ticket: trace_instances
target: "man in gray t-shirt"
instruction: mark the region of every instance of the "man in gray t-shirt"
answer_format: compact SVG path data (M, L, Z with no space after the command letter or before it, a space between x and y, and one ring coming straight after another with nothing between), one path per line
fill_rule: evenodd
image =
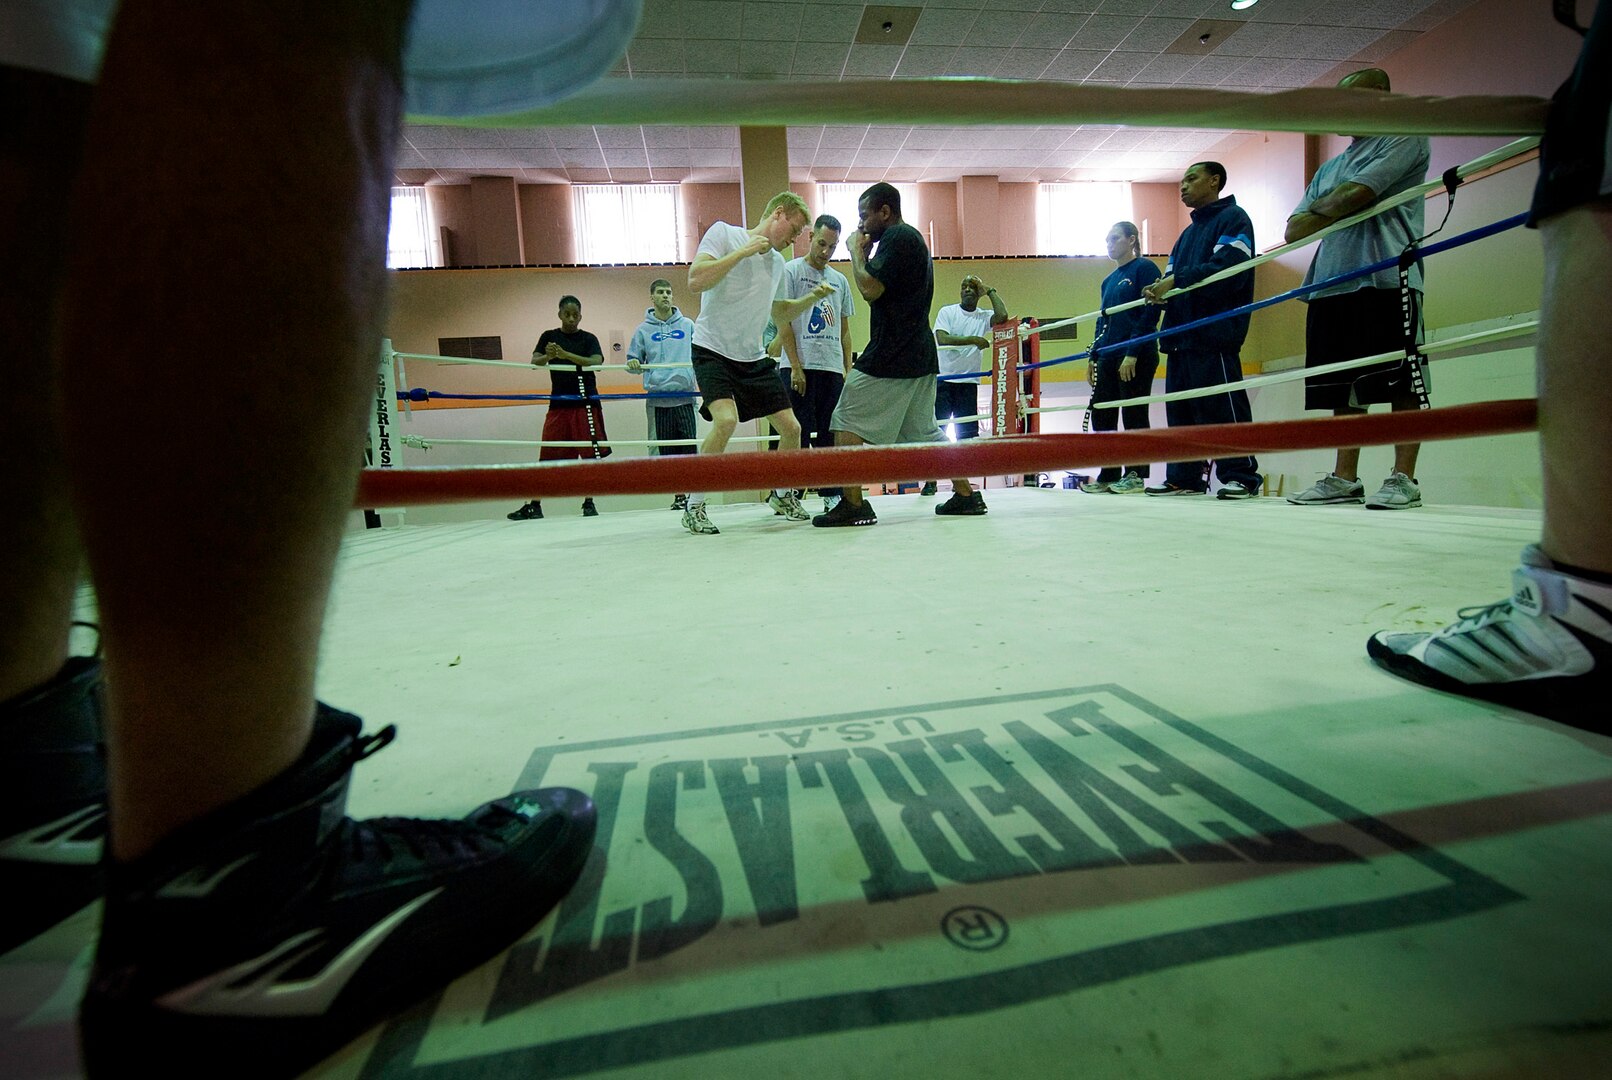
M851 365L851 342L849 320L857 311L849 279L827 263L838 246L841 227L839 219L823 214L814 222L808 254L786 263L783 288L785 299L795 300L828 283L834 290L781 328L782 348L788 360L779 366L779 378L789 392L794 412L803 429L802 446L832 447L835 443L829 424Z
M1321 165L1287 224L1286 240L1292 242L1425 182L1430 155L1429 140L1423 137L1355 137L1345 151ZM1322 288L1307 297L1306 367L1313 367L1390 352L1402 352L1407 341L1398 270L1391 267L1368 276ZM1415 198L1321 239L1304 284L1320 282L1397 256L1424 232L1423 199ZM1396 411L1420 408L1421 398L1414 386L1409 362L1395 361L1307 378L1306 407L1343 415L1364 413L1371 404L1388 404ZM1393 472L1369 500L1358 475L1359 448L1339 448L1334 471L1309 488L1287 498L1296 506L1365 502L1369 509L1406 509L1421 505L1421 494L1414 475L1420 444L1396 445ZM1388 76L1377 68L1347 75L1340 87L1388 92ZM1421 266L1411 266L1408 281L1419 337Z

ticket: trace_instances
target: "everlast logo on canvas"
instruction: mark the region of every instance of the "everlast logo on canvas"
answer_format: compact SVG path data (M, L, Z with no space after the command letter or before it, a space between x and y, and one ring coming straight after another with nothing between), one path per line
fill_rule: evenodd
M512 949L496 974L452 1007L479 1019L471 1053L489 1077L605 1060L621 1066L756 1042L999 1007L1166 967L1461 914L1518 898L1513 893L1215 734L1113 685L941 703L804 721L762 722L539 748L516 786L565 785L588 791L598 806L597 851L582 879L541 932ZM440 1061L454 1056L454 1034L395 1024L387 1040L394 1062L419 1052Z

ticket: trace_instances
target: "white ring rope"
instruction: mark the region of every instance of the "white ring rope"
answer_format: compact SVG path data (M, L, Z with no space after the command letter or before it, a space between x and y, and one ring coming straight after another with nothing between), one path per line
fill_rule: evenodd
M1400 350L1322 365L1294 369L1206 387L1097 403L1029 408L1026 413L1041 413L1084 410L1089 407L1114 409L1137 405L1177 401L1223 393L1237 389L1253 389L1295 381L1314 375L1328 374L1381 363L1408 359L1408 354ZM1533 320L1423 344L1420 350L1426 355L1529 335L1538 327L1538 320Z
M1102 87L1066 83L970 78L864 79L833 82L797 82L773 79L634 79L603 79L560 102L542 108L496 117L465 118L410 116L412 123L493 128L593 125L705 125L718 116L729 126L794 126L811 124L1026 125L1112 124L1239 131L1345 132L1363 135L1523 135L1543 132L1548 102L1535 96L1428 97L1329 87L1262 93L1203 89Z
M1327 236L1445 187L1441 177L1385 199L1351 216L1341 219L1299 240L1286 244L1217 272L1189 286L1174 289L1163 295L1168 298L1245 273L1273 260L1321 240ZM1464 178L1534 149L1540 144L1540 138L1531 136L1510 143L1457 168L1456 175ZM1021 340L1033 335L1082 323L1142 306L1148 302L1144 298L1106 309L1102 309L1033 327L1021 326L1018 332Z

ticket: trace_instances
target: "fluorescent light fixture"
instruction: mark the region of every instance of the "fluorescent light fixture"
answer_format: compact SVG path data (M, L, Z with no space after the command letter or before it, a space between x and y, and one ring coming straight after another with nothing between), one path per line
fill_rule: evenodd
M1257 0L1231 0L1230 6L1234 10L1244 10L1253 6L1259 1Z

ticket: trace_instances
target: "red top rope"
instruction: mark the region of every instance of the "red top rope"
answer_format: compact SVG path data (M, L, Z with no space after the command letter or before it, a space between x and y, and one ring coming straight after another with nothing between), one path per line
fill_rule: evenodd
M864 447L786 452L638 458L614 461L520 465L364 469L354 506L383 507L441 504L500 499L755 490L773 487L822 487L926 476L1020 475L1063 469L1124 465L1139 461L1193 460L1237 454L1420 442L1533 431L1537 425L1537 402L1525 399L1488 402L1413 412L1098 434L1033 435L936 447Z

